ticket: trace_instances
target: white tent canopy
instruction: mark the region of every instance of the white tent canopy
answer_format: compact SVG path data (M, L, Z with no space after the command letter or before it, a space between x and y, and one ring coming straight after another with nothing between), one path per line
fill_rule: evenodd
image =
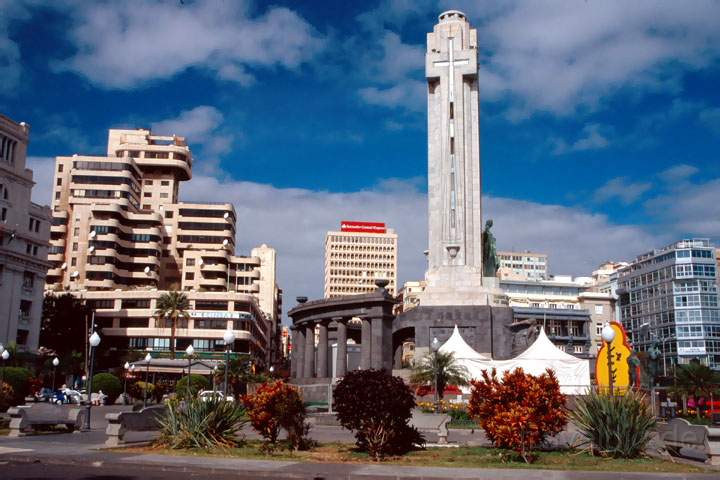
M495 367L500 378L505 371L511 371L517 368L521 368L527 373L534 375L540 375L548 368L554 371L561 387L561 391L566 394L585 394L590 386L589 361L566 353L557 348L549 339L542 328L535 342L523 352L515 358L506 360L493 360L477 352L468 345L462 337L456 325L453 332L449 339L440 347L439 351L445 353L453 353L457 363L466 367L472 379L481 379L483 370L491 371Z

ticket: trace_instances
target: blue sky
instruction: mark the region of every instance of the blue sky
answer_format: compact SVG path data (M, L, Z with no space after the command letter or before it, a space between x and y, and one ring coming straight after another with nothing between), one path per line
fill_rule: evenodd
M37 201L50 201L47 167L55 155L104 152L108 127L151 127L159 133L186 134L196 157L195 179L180 192L188 200L234 201L239 214L238 244L243 251L263 242L279 248L281 281L290 294L321 294L323 235L343 218L386 221L401 234L401 280L420 278L424 270L426 147L423 41L443 9L463 9L478 30L481 46L481 138L485 216L494 218L500 247L547 251L554 273L588 274L602 259L626 259L680 237L703 236L720 240L720 7L719 1L670 2L568 1L496 2L464 1L272 2L208 1L54 2L0 0L0 112L32 125L30 165L36 169Z

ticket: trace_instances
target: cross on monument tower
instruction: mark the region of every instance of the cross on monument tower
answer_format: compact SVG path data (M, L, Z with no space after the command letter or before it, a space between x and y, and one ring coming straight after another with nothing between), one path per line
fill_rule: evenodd
M477 31L472 28L462 12L452 10L440 14L438 23L427 37L426 74L428 85L428 268L426 275L427 287L420 300L421 305L485 305L491 302L487 289L483 289L482 266L482 223L478 72L478 54Z

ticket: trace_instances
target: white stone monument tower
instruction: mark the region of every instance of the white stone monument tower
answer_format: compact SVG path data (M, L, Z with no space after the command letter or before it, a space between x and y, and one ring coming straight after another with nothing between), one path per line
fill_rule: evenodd
M479 119L478 66L478 48L477 31L471 27L464 14L451 9L441 14L438 23L427 37L426 74L428 85L428 186L429 238L427 287L420 298L420 305L489 305L501 302L494 277L483 280L481 177Z

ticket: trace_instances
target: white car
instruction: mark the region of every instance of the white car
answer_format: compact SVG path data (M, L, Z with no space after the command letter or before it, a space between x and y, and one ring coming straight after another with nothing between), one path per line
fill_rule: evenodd
M214 399L217 401L223 400L223 396L225 401L231 402L235 402L234 396L230 395L225 396L222 391L205 390L199 392L198 397L203 401L209 401Z

